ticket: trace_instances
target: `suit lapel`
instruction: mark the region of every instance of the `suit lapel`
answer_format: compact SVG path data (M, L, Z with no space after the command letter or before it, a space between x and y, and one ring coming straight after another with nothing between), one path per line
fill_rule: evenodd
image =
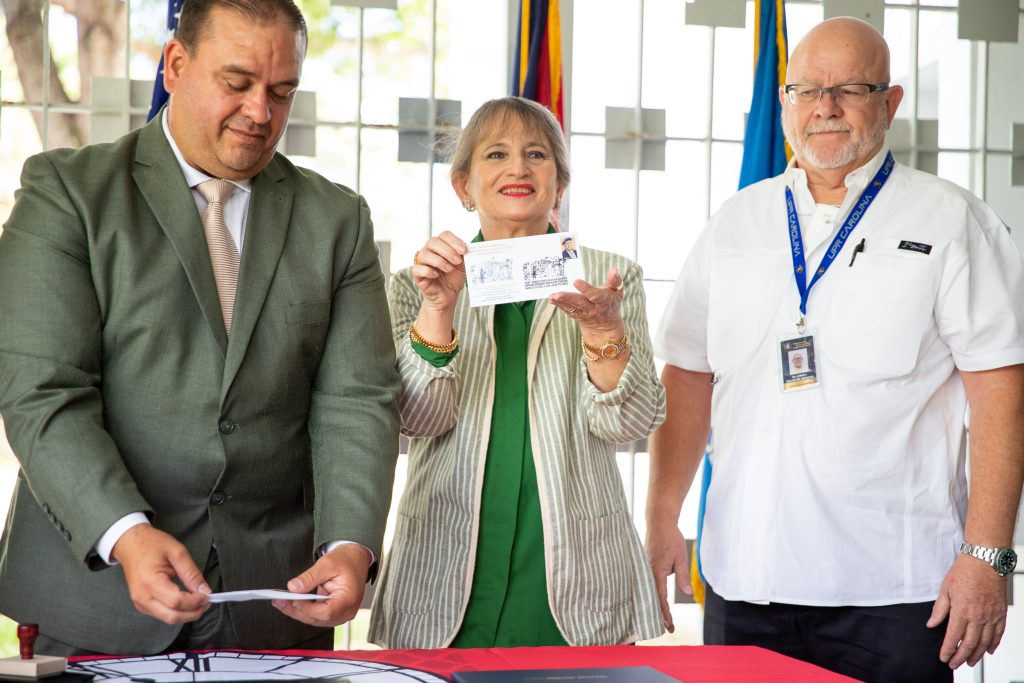
M158 116L140 132L133 170L133 179L179 257L201 309L222 352L226 351L227 339L208 251L197 206L186 184L180 168L162 129L162 116Z
M245 232L230 340L228 344L222 393L226 394L242 361L264 304L286 241L289 228L293 195L291 184L275 156L264 170L254 178Z

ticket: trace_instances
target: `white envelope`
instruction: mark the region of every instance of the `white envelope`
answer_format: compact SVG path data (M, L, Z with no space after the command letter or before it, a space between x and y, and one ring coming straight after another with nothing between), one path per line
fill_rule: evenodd
M471 243L464 259L471 307L475 307L545 298L555 292L577 292L573 281L584 278L580 247L575 246L575 233L563 232L535 236Z
M330 596L314 594L292 593L287 591L272 589L260 589L258 590L248 590L214 593L208 595L210 603L235 602L258 600L326 600Z

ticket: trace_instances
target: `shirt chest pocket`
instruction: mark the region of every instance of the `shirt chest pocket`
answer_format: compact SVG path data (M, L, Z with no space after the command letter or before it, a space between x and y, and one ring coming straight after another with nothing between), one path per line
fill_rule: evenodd
M721 250L713 259L708 301L707 351L709 363L714 371L727 368L746 359L753 354L766 334L784 294L786 253L778 250L757 250L729 251Z
M909 374L916 366L923 340L934 327L934 305L939 276L928 255L901 252L893 248L877 248L857 255L855 264L846 272L831 302L822 333L825 345L822 350L832 362L845 368L870 374L897 377Z

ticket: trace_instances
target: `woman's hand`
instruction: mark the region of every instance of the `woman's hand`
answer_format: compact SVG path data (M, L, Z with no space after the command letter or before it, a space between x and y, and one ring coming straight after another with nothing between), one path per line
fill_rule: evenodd
M459 293L466 284L466 275L463 256L468 250L466 244L451 232L446 231L437 236L430 238L416 254L412 271L415 283L424 296L424 304L439 312L453 308Z
M463 257L469 249L462 240L448 230L430 239L416 254L412 271L414 282L424 297L415 325L418 333L431 342L441 345L451 342L456 300L466 283L466 275Z
M611 268L608 273L605 284L595 287L582 280L576 280L573 285L579 290L579 294L560 292L550 296L549 300L567 315L578 321L582 341L594 349L599 349L610 342L620 340L627 335L621 312L621 304L624 298L622 278L617 268ZM617 387L631 354L628 346L614 357L585 353L588 375L591 382L599 391L608 392Z
M594 346L622 338L626 332L621 313L621 304L624 297L622 290L623 280L617 268L611 268L608 273L605 284L596 287L583 280L575 280L574 285L580 294L562 292L551 295L548 300L579 323L583 339Z

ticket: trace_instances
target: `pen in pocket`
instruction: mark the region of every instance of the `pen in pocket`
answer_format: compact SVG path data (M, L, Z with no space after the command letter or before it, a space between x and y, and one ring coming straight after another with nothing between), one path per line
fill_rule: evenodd
M852 267L857 255L865 250L865 239L862 239L853 249L852 256L848 267Z

